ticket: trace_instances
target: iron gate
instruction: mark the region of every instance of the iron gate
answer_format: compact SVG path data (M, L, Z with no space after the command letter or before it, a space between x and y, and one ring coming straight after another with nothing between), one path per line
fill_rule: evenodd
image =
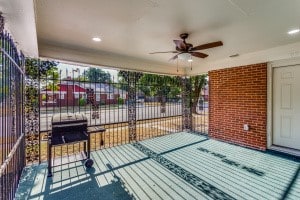
M25 163L24 154L25 145L24 144L24 129L23 100L24 60L23 54L18 52L16 47L11 37L8 33L2 31L0 35L1 50L0 57L1 61L0 62L0 116L0 159L1 164L0 173L0 199L7 200L14 199L16 189Z
M193 112L194 102L200 98L199 88L195 90L196 83L193 78L187 77L179 77L128 71L114 71L119 75L116 77L111 77L102 70L98 68L84 68L76 66L68 65L68 68L64 69L54 67L42 76L38 74L32 78L26 80L26 102L30 107L26 120L31 128L29 132L26 132L26 150L28 162L43 161L47 159L47 134L51 127L51 118L54 113L74 113L78 112L86 115L88 120L88 126L97 126L105 129L105 133L91 134L91 146L92 150L101 149L177 132L186 131L193 131L199 133L207 133L208 121L208 117L207 113ZM70 153L77 152L83 149L82 143L77 145L65 146L58 149L54 149L53 154L59 156L66 156ZM36 60L37 66L43 65L41 60Z
M45 160L47 155L46 148L47 131L51 129L50 124L50 119L54 113L80 112L87 116L89 126L99 126L106 129L105 133L91 135L91 150L95 150L133 142L149 138L182 131L182 108L181 85L181 77L174 77L136 72L124 71L118 71L118 81L113 78L109 81L97 80L91 80L91 77L97 77L97 75L89 76L88 74L93 70L77 67L76 70L68 69L65 71L58 69L51 75L39 78L40 85L40 89L38 93L39 106L40 144L40 160ZM56 149L52 152L57 156L66 155L70 152L82 150L82 145L78 144L77 146L67 146Z

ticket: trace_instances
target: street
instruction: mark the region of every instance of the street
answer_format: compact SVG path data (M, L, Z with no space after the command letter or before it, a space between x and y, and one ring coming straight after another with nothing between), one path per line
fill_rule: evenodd
M109 109L104 109L100 107L100 108L97 114L95 111L89 110L80 110L80 113L84 113L87 117L88 121L88 125L99 125L115 123L126 122L128 121L128 109L126 105L119 107L113 107ZM153 105L137 104L136 115L136 120L140 120L156 118L167 117L173 116L182 115L182 105L178 103L167 103L166 106L165 113L161 113L161 105ZM61 110L54 110L49 109L48 112L41 112L40 119L40 125L41 131L45 131L50 129L51 120L53 113L60 113L60 111ZM203 112L208 113L208 107L206 104ZM92 115L99 116L97 117L93 119ZM61 113L65 113L68 111L64 110ZM72 109L69 109L69 113L73 111Z

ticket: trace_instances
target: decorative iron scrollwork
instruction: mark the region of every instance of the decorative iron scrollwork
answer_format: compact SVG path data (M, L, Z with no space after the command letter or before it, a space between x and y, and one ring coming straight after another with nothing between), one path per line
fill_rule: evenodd
M182 112L183 118L182 116L183 124L183 130L188 130L188 131L192 130L192 120L191 103L191 85L190 78L186 77L182 77L181 79L182 87Z
M128 114L129 134L129 140L132 141L136 141L136 84L138 81L143 75L144 74L139 72L121 71L120 73L127 82L128 84Z
M34 162L39 161L39 150L40 146L39 135L39 81L34 79L28 79L28 77L25 81L25 101L24 105L25 109L25 124L26 154L26 158L27 162Z
M2 33L4 29L5 21L4 23L4 18L2 14L2 12L0 12L0 33Z

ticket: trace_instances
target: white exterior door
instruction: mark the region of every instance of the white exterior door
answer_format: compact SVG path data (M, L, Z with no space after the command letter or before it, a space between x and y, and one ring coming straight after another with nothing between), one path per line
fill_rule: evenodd
M295 66L291 66L274 68L273 75L273 144L300 150L300 65Z

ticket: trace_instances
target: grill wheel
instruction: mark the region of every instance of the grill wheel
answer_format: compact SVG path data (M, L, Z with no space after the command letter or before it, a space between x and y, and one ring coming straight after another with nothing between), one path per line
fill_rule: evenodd
M91 168L93 164L94 163L92 159L86 159L85 163L84 164L86 168Z

